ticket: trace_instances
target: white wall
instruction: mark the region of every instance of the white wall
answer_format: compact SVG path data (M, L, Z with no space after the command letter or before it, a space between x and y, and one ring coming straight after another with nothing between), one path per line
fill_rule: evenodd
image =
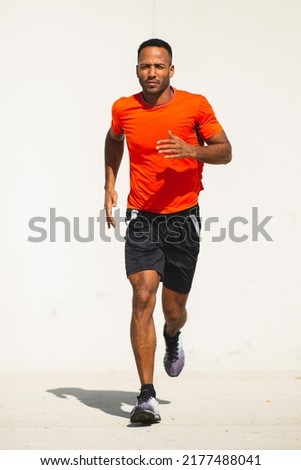
M139 90L135 75L136 49L142 41L153 36L162 37L173 45L176 72L173 82L175 87L204 94L212 104L233 145L233 162L225 167L205 166L205 190L200 197L204 221L214 215L221 221L203 234L202 252L189 303L189 321L183 334L187 352L187 368L191 370L280 369L299 369L301 364L300 269L300 169L301 147L299 135L301 98L299 56L301 7L299 1L245 0L132 0L107 2L98 0L0 0L1 203L1 323L0 366L2 371L63 370L114 370L134 368L128 334L131 294L123 269L123 245L110 231L111 243L102 241L96 231L94 241L83 243L76 241L71 232L71 242L64 242L63 223L57 224L57 242L49 241L49 208L56 208L56 214L71 220L79 216L81 236L87 235L89 217L96 218L103 205L103 141L110 122L110 107L116 98ZM246 217L250 224L237 226L236 235L249 234L247 242L235 243L228 238L219 244L211 239L236 216ZM266 227L274 242L267 242L261 235L257 242L251 240L251 207L258 207L260 220L269 215L274 216ZM45 217L48 238L42 243L30 243L26 238L39 235L28 228L28 221L35 216ZM119 208L123 215L128 187L128 165L126 155L118 182ZM159 305L155 314L160 337L163 323ZM157 370L161 370L163 343L159 338Z

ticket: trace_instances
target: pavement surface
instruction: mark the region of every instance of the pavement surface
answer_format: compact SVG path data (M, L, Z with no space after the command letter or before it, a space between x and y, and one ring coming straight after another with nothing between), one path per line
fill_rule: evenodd
M5 450L61 450L120 449L135 450L226 449L301 450L301 372L196 372L188 372L184 370L179 378L170 378L161 372L156 377L156 386L162 421L151 426L131 425L129 421L129 413L136 401L138 390L137 375L133 373L36 373L2 374L0 381L2 399L1 408L0 449Z

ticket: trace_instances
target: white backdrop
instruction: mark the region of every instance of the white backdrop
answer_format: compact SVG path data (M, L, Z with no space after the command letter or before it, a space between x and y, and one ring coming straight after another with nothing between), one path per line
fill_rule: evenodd
M172 84L177 88L204 94L212 104L233 145L233 162L227 166L205 166L204 178L205 190L200 197L203 219L219 217L211 230L204 230L202 251L189 304L189 320L183 334L187 355L187 368L191 370L298 370L301 364L300 267L300 107L301 103L300 82L301 6L299 0L280 2L269 0L126 0L104 1L96 0L0 0L1 220L1 322L0 367L2 371L67 370L134 370L134 364L129 339L131 292L124 273L123 243L110 232L111 242L101 240L97 218L103 206L103 141L110 123L110 109L114 99L140 90L135 76L136 50L142 41L154 36L167 40L173 46L176 71ZM259 222L267 216L273 216L265 227L273 240L269 242L259 233L258 241L252 240L252 207L258 208ZM118 179L119 209L124 214L128 185L128 164L126 153ZM70 242L65 242L63 221L56 223L56 241L50 241L50 208L70 222ZM46 218L38 224L48 232L44 242L30 242L27 238L41 236L29 228L29 221L37 216ZM249 223L235 225L235 236L249 235L245 242L235 242L229 238L228 223L236 216L244 217ZM155 313L159 336L157 370L162 370L163 342L161 338L162 317L159 303ZM73 235L77 217L81 237L88 237L88 220L95 223L94 241L78 242ZM214 242L222 227L228 230L224 241Z

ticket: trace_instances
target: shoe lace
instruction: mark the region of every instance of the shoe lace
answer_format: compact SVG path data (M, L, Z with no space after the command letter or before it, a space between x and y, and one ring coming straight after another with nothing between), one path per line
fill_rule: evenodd
M179 345L178 340L175 344L171 345L170 344L166 346L166 352L168 360L168 361L173 362L177 361L179 356Z
M141 395L137 396L138 404L140 404L148 401L151 400L152 396L147 392L149 391L144 390L139 394Z

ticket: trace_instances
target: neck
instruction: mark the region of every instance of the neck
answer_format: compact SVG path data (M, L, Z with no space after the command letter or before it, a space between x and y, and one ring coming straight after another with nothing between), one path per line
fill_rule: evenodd
M142 93L143 100L150 104L155 105L159 105L163 104L167 102L172 98L174 94L174 90L170 86L162 92L157 94L151 94L144 91Z

